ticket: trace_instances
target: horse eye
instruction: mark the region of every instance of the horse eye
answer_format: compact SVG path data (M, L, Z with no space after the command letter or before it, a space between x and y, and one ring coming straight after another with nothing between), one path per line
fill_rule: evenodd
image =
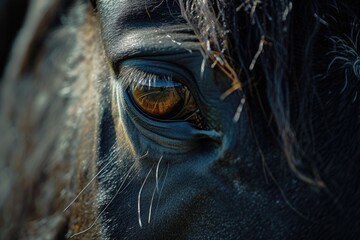
M197 105L189 89L183 84L168 78L158 77L158 78L135 82L131 84L128 91L135 104L142 112L151 117L160 120L190 120L198 111Z

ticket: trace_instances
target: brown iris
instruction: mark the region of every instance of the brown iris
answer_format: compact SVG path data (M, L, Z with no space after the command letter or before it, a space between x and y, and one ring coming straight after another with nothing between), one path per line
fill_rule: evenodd
M152 117L163 120L184 120L197 110L197 107L195 101L188 88L184 85L171 79L159 78L148 81L141 81L134 84L130 87L130 94L136 104L143 112Z

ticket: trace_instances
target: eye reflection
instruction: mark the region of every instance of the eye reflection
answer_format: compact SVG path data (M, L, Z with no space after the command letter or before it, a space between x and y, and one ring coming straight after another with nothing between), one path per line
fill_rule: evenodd
M160 78L144 81L146 80L141 80L130 85L129 92L137 107L146 114L154 118L162 120L186 120L197 111L197 105L191 93L187 87L181 83L168 78L164 78L158 77Z

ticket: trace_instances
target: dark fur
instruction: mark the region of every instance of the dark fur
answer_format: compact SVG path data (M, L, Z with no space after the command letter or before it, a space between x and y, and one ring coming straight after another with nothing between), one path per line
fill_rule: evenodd
M235 90L246 99L245 109L260 151L265 150L270 145L282 151L284 161L288 169L315 192L319 193L321 209L316 213L326 224L317 224L319 236L328 231L334 231L333 238L354 239L359 236L360 196L360 151L358 146L360 141L360 4L356 1L260 1L210 1L205 4L191 5L192 1L180 0L180 4L184 18L191 24L195 33L204 44L204 55L213 61L219 57L218 68L229 73ZM1 87L0 158L0 180L1 184L0 201L0 238L39 238L46 236L54 238L84 230L94 222L99 213L96 204L97 183L93 182L89 189L94 190L82 195L69 212L61 212L86 185L96 173L97 159L113 149L102 149L97 138L105 138L104 126L116 125L107 114L111 109L110 100L103 96L110 93L106 81L112 73L99 36L100 29L93 0L91 5L82 1L51 1L49 8L44 11L30 13L24 28L32 31L19 35ZM273 174L274 166L264 158L262 163L272 185L278 183ZM80 237L86 238L99 237L100 229L96 223L92 229ZM301 202L302 196L293 196L287 191L286 196L294 203ZM319 207L315 201L309 209ZM37 24L30 30L32 20ZM280 190L287 184L279 183ZM337 224L337 219L346 220ZM327 229L335 225L336 229Z

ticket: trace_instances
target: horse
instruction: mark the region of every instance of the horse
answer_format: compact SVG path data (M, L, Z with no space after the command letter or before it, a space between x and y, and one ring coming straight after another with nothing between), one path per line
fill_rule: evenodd
M360 112L359 102L360 78L360 3L350 0L305 1L295 0L178 0L174 1L134 0L50 0L45 3L40 1L30 1L25 21L14 42L1 83L0 118L0 167L1 171L0 212L0 239L170 239L357 239L360 234L359 172Z

